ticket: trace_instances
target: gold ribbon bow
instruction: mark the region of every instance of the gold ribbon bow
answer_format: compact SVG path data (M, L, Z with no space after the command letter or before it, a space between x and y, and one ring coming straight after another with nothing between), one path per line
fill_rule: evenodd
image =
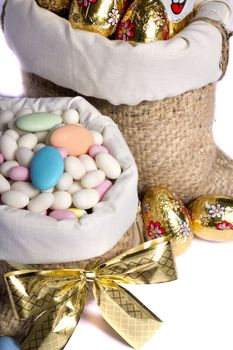
M15 315L23 318L36 317L22 344L22 350L59 350L64 348L80 319L86 301L87 291L87 282L92 282L93 293L102 315L105 319L121 336L125 340L133 347L137 349L143 345L158 329L162 321L149 310L135 297L119 284L151 284L171 281L177 278L170 239L165 237L150 241L130 250L103 264L96 266L90 270L78 269L50 270L46 271L32 270L22 270L6 273L5 278L10 298Z

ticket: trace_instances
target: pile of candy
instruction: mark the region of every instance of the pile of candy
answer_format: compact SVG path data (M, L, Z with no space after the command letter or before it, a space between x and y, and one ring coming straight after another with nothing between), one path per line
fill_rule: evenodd
M121 167L117 160L110 154L110 150L103 145L103 135L95 130L89 130L79 123L79 113L73 109L68 109L60 115L55 113L34 113L25 110L20 112L18 117L13 119L13 113L10 109L0 113L0 121L12 119L8 124L8 128L0 137L0 191L2 203L18 209L26 209L32 212L48 215L58 220L81 218L99 202L103 199L108 190L112 187L113 183L121 174Z
M142 42L152 42L156 40L166 40L172 37L187 25L193 14L195 0L115 0L56 0L52 1L46 0L36 0L39 5L59 15L66 17L70 22L73 28L99 33L104 36L114 39L127 41L131 43Z

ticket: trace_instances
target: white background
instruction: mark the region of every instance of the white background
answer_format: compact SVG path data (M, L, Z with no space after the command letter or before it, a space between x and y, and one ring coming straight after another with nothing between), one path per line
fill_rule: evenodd
M149 308L165 322L153 339L144 346L142 350L166 350L170 349L189 350L207 349L216 350L233 350L233 243L216 243L204 241L195 238L189 251L177 258L177 267L179 279L169 283L151 286L133 286L129 289ZM96 305L93 301L86 308L78 327L66 348L68 350L97 348L103 350L120 350L129 348L102 318ZM233 158L233 96L232 92L233 86L233 50L231 50L229 67L225 79L218 84L216 108L216 121L214 125L214 134L217 144L228 154ZM0 30L0 95L17 96L23 93L19 65L16 58L8 48Z

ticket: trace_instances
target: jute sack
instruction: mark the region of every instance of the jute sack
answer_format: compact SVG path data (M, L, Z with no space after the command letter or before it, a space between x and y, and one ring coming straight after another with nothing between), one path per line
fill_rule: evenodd
M5 205L0 205L0 335L21 335L26 331L32 320L16 320L13 315L3 281L3 274L14 269L6 261L11 261L30 265L38 269L75 268L84 268L95 261L104 262L137 245L141 242L142 224L138 209L137 184L137 169L133 158L117 126L107 117L103 116L83 98L79 97L73 101L71 106L79 111L81 118L81 123L91 129L95 129L103 134L105 145L111 148L111 152L120 162L122 169L121 175L106 195L105 200L97 204L92 214L84 216L80 221L69 220L57 221L51 218L25 211L11 208ZM72 98L24 99L4 99L0 100L0 111L10 109L19 114L25 107L33 111L65 110L70 104ZM8 125L1 125L3 131Z
M135 158L139 172L139 190L140 194L152 185L168 187L186 202L203 194L212 193L232 194L232 161L215 146L212 130L215 100L215 84L225 73L228 60L228 50L229 28L232 17L232 10L227 0L216 1L212 0L201 2L193 22L171 40L133 46L126 42L112 41L93 33L72 29L67 21L37 6L34 1L13 0L7 2L4 17L4 29L8 44L18 56L22 66L25 92L26 96L72 96L78 93L88 96L88 100L103 113L110 116L117 123ZM19 32L14 23L22 24Z

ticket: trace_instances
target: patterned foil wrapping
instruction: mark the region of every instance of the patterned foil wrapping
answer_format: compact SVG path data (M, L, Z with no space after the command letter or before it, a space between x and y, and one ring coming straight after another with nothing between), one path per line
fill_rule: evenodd
M173 236L173 249L175 256L180 255L190 247L192 241L193 235L190 228L190 221L191 221L189 213L187 209L181 201L171 192L167 189L153 187L147 191L143 199L142 206L142 212L144 228L144 236L146 240L157 239L169 235Z
M147 43L152 42L156 40L165 40L169 38L169 23L166 11L164 6L160 0L135 0L130 6L123 17L123 18L118 26L115 38L119 40L127 41L131 43L142 42Z
M216 241L233 241L233 198L224 196L210 195L206 195L200 197L196 200L190 204L190 211L192 219L191 227L194 234L200 238L207 240Z
M194 12L195 0L161 0L163 3L167 12L169 23L169 35L170 39L172 37L187 26L192 18L193 18Z
M73 28L78 29L95 32L107 37L111 36L115 32L118 23L123 13L126 4L126 0L73 0L70 9L69 20Z
M66 16L68 15L71 2L71 0L36 0L39 6L40 6L44 8L61 16Z
M87 283L91 283L94 296L102 315L115 331L131 346L138 349L151 338L159 328L162 321L148 309L132 294L120 284L152 284L172 281L177 278L174 258L170 239L166 237L153 241L147 242L126 252L103 264L92 266L85 270L81 269L47 270L34 270L27 266L22 270L11 272L4 275L14 314L22 318L36 317L32 325L21 345L23 350L60 350L64 348L78 323L85 305L87 290Z
M192 11L189 15L188 15L183 19L177 22L170 22L169 25L169 38L171 38L182 30L188 25L192 18L193 18L194 14Z

